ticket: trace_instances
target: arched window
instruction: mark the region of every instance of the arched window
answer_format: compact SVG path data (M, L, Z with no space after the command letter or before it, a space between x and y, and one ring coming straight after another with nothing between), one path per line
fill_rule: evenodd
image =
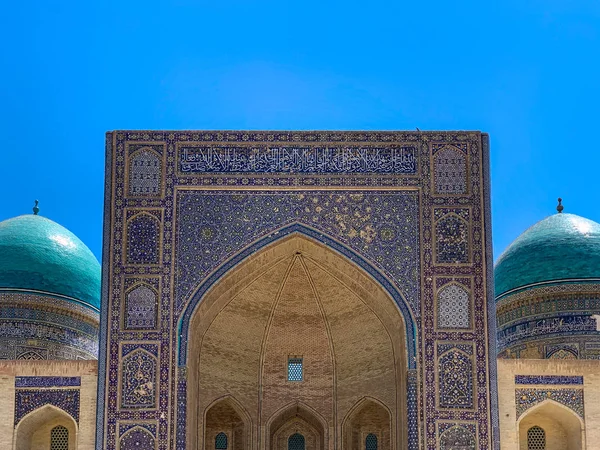
M221 432L216 435L215 440L215 449L218 450L226 450L228 447L228 439L226 434L222 432Z
M544 430L538 426L532 426L527 432L527 450L546 450L546 436Z
M50 438L50 450L68 450L69 433L67 429L63 426L58 426L54 427L51 431Z
M288 450L305 450L305 439L303 435L298 433L295 433L290 436L288 440Z
M377 437L374 433L370 433L366 436L365 443L365 450L378 450L378 444Z

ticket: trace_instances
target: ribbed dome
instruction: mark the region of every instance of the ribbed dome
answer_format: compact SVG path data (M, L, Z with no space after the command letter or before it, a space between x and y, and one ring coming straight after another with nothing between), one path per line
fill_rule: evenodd
M600 224L574 214L555 214L535 224L518 237L499 258L495 267L495 287L496 297L515 289L539 283L568 282L596 279L600 279Z
M101 268L96 258L85 244L72 233L60 225L44 217L37 215L23 215L0 222L0 288L14 288L59 294L79 300L96 308L100 306L100 288Z

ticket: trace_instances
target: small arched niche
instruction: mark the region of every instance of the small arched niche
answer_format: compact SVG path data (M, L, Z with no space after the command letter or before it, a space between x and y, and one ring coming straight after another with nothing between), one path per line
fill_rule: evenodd
M249 416L243 408L236 400L231 397L225 397L215 402L207 409L205 417L204 450L245 450L249 448L249 434L251 427Z
M301 403L295 403L284 408L275 414L275 416L268 422L269 436L269 443L267 447L270 450L325 450L327 445L326 424L325 420L314 411L307 406Z
M518 421L519 445L519 450L583 450L584 430L583 422L574 411L552 400L547 400L529 409ZM545 439L540 439L541 435Z
M357 403L344 420L343 431L344 448L350 450L372 450L374 442L377 450L389 450L392 448L391 437L391 416L389 410L380 402L372 398L364 398Z
M51 405L45 405L27 414L17 425L15 429L15 450L28 450L32 449L41 450L52 450L51 442L52 430L56 436L57 430L61 431L61 441L66 433L68 445L68 450L76 450L77 446L77 424L73 418L63 410ZM61 428L67 429L65 433Z

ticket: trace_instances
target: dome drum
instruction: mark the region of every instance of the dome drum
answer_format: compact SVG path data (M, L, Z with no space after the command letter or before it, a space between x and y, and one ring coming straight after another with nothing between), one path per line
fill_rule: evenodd
M498 352L501 358L529 358L538 359L555 358L600 359L600 333L598 329L597 317L600 313L600 224L572 214L555 214L535 224L514 241L499 258L495 268L496 307Z
M59 360L96 359L98 352L98 338L100 295L100 265L90 250L73 234L53 221L35 214L20 216L0 222L0 359L26 359Z

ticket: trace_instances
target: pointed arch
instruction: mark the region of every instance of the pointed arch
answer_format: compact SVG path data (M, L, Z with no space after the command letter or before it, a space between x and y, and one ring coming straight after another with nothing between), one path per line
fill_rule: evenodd
M454 212L449 212L435 221L435 237L434 256L437 264L464 264L469 263L470 259L469 230L469 222Z
M251 244L228 260L211 274L190 297L181 314L178 323L178 365L183 366L187 365L188 336L190 321L206 294L229 272L233 270L243 261L250 256L267 249L295 235L303 237L315 242L319 245L323 245L351 261L368 274L372 281L387 293L395 302L404 320L407 352L407 363L409 369L416 369L416 319L403 295L393 283L370 263L360 255L337 240L319 231L300 223L294 223L277 230Z
M119 450L137 450L141 449L148 450L154 450L156 447L156 441L154 436L147 428L140 426L134 426L119 437Z
M127 179L128 183L127 187L129 195L140 196L160 196L162 185L162 156L160 155L150 147L141 147L133 152L128 159L128 175Z
M157 372L157 357L147 350L141 347L133 350L122 357L121 366L121 408L146 409L151 409L156 407L156 389L158 373Z
M318 450L323 450L327 448L328 436L328 428L327 421L314 409L300 401L290 403L281 408L272 415L267 422L267 437L266 448L272 450L288 450L288 443L290 438L295 434L300 433L308 443L308 447Z
M537 426L544 430L547 442L552 442L555 448L560 448L564 450L582 450L585 439L585 422L577 413L568 407L551 399L547 399L530 408L521 415L517 421L517 426L519 441L519 449L528 450L527 442L527 433L530 428Z
M137 282L125 292L124 329L155 329L157 322L157 313L158 293L156 289L148 283Z
M145 211L141 211L126 220L126 242L125 249L126 257L125 259L127 264L160 264L160 251L159 247L160 237L160 220L153 215Z
M260 431L278 406L278 401L286 403L292 399L291 395L278 399L273 394L287 378L277 378L280 370L286 371L285 363L291 355L301 356L302 352L283 349L277 342L294 342L274 338L275 329L289 337L296 336L281 318L290 317L277 307L296 308L291 300L298 291L315 306L300 302L304 306L292 314L314 314L311 329L320 331L312 336L323 344L312 348L312 362L319 358L319 368L327 367L327 372L320 371L319 377L311 376L311 358L304 358L305 378L297 388L302 390L316 380L336 398L339 388L344 398L350 398L333 417L333 409L320 404L318 411L326 418L330 429L333 420L339 425L354 401L365 395L380 395L381 386L393 386L393 390L387 392L397 442L405 443L407 438L402 422L416 425L416 414L409 415L406 405L408 356L406 327L412 322L411 314L406 318L398 304L376 279L353 260L318 240L299 232L291 232L267 245L254 249L210 284L205 283L194 296L197 301L193 309L191 301L187 310L192 316L178 334L181 344L180 355L189 351L189 359L185 367L185 382L179 379L178 404L185 405L183 413L178 413L178 430L184 430L189 448L204 440L203 411L215 398L230 392L250 413L256 429ZM344 339L350 329L368 333L360 339ZM376 378L376 383L362 383L363 377ZM296 350L310 340L304 340L293 345ZM335 348L336 358L332 357L328 349ZM306 400L301 393L297 400ZM263 390L266 385L274 387Z
M440 329L468 329L472 328L472 301L470 291L463 285L455 281L443 285L436 293L436 326Z
M389 450L395 447L395 437L393 437L398 434L393 432L393 415L389 408L381 401L373 397L365 396L356 402L344 418L342 424L342 432L343 448L350 450L366 450L367 437L374 436L378 450Z
M226 448L230 450L243 450L251 448L252 424L252 420L250 415L244 406L231 395L225 395L215 400L206 407L204 411L204 450L214 450L218 449L217 442L219 435L225 434ZM215 444L213 447L211 443Z
M14 446L15 450L28 450L31 448L38 448L49 447L52 429L58 426L62 426L68 430L68 446L69 450L75 450L77 441L78 425L75 419L68 413L62 409L50 404L47 404L30 412L21 419L15 427L14 438Z

